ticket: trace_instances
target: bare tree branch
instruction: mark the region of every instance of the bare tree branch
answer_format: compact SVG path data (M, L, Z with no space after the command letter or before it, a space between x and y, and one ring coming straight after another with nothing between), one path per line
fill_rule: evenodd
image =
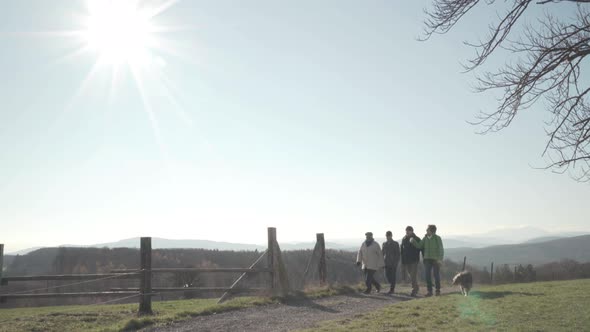
M517 61L505 65L494 72L485 72L478 75L476 91L481 92L493 90L503 91L496 110L489 113L480 113L472 123L481 127L482 134L501 130L509 126L520 111L529 108L541 100L553 117L546 124L547 142L542 154L549 160L547 167L561 173L570 171L575 179L586 182L590 180L590 86L581 77L590 54L590 14L588 6L590 0L513 0L512 6L499 18L497 23L491 26L489 35L480 43L465 43L475 48L476 53L466 66L466 70L478 69L499 47L518 57ZM476 0L435 0L432 9L427 11L425 40L436 33L444 34L453 28L462 17L480 3L491 7L497 5L495 0L480 1ZM564 19L548 14L541 18L534 24L523 25L518 38L509 38L527 10L532 6L566 2L577 3L577 14L575 18Z

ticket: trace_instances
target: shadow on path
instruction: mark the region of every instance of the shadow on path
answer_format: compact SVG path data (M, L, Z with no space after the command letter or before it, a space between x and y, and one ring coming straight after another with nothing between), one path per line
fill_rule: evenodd
M346 296L357 298L365 298L378 300L383 301L390 301L391 299L392 298L386 295L370 294L354 293L350 293L352 294L346 294Z
M339 313L339 311L333 309L317 303L315 302L311 299L299 299L297 300L284 302L283 304L288 306L297 307L305 307L325 312L332 313Z
M284 305L294 307L305 307L329 313L340 313L341 311L337 310L321 304L316 302L318 302L329 298L312 299L303 297L303 298L293 298L283 302ZM342 296L354 298L363 299L367 299L394 303L397 301L405 301L413 299L411 298L400 296L394 296L382 294L374 294L370 295L357 293L350 293Z

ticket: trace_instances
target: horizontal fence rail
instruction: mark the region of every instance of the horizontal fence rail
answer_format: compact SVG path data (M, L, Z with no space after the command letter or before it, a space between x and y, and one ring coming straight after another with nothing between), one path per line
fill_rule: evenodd
M220 287L153 287L152 290L154 292L179 292L183 291L208 292L255 292L268 291L268 288L242 288ZM111 288L111 291L133 291L137 292L141 289L137 288Z
M138 278L140 274L139 272L119 273L95 274L86 274L64 275L46 275L24 276L14 276L2 277L1 285L5 285L9 282L17 282L40 281L66 281L89 280L93 280L105 278L130 279Z
M152 268L150 271L153 273L165 273L186 272L209 273L270 273L273 271L271 269L267 268L252 269L248 268ZM113 273L128 273L139 272L142 270L130 269L119 269L110 271Z
M18 276L3 276L3 244L0 244L0 285L4 286L9 283L20 282L49 281L70 281L71 283L13 292L5 291L0 291L0 304L9 299L28 299L51 298L84 297L122 297L111 301L127 299L137 296L139 297L139 315L152 314L151 303L152 296L163 293L188 292L204 293L209 292L224 292L218 302L224 301L230 294L243 293L258 293L285 294L288 290L288 282L287 277L276 238L276 228L268 227L268 249L248 268L178 268L174 267L152 268L152 254L151 237L141 237L140 242L140 269L114 269L107 273L81 274L32 275ZM228 287L152 287L153 275L157 273L184 273L182 272L203 273L235 273L241 275ZM123 288L112 288L107 291L75 292L57 292L49 293L48 290L76 286L109 280L110 279L139 279L139 287ZM245 276L251 274L269 274L270 282L266 288L242 287L237 286ZM253 267L267 255L267 266L262 268Z
M13 299L39 298L53 298L76 297L90 297L113 296L137 295L139 291L104 291L100 292L80 292L58 293L45 293L23 294L17 294L19 293L11 294L0 294L0 298Z

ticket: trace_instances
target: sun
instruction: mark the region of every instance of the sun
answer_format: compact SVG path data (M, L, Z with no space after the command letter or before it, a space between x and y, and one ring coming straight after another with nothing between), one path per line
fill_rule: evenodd
M171 40L170 34L181 33L195 30L191 25L161 24L157 19L181 0L85 0L84 10L74 12L75 29L41 31L33 34L64 38L73 42L71 51L58 58L57 63L72 61L77 58L90 56L95 59L64 108L64 111L69 110L90 90L96 96L96 88L106 88L104 101L108 107L113 107L118 88L129 82L137 89L139 102L146 113L157 143L165 159L166 153L158 122L158 114L165 110L171 109L180 113L183 119L189 119L177 99L168 75L170 62L165 56L188 57L176 47L190 49L183 46L188 44L184 38ZM159 101L168 101L171 107L167 108L156 107L152 102L155 95Z
M85 20L83 35L87 49L98 54L98 63L113 65L127 64L133 66L142 65L151 60L151 50L157 47L157 40L155 36L156 27L149 21L153 17L148 11L140 9L138 1L120 0L97 0L88 2L88 14Z

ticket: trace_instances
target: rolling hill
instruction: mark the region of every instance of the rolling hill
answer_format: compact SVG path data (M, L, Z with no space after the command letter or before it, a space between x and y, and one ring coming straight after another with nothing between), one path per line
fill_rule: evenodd
M535 243L546 242L563 238L565 236L543 236L545 237L540 237L527 240L525 243Z
M526 242L515 244L511 243L499 245L491 238L475 236L449 237L443 236L446 252L446 258L456 261L462 261L463 257L467 255L469 263L478 266L488 266L493 260L497 264L530 264L535 264L551 262L567 258L576 260L581 262L590 261L590 235L584 235L568 237L564 233L527 239ZM151 246L155 249L203 248L201 249L244 251L264 250L266 245L249 244L187 239L169 239L153 237ZM62 247L102 248L139 248L139 237L112 242L89 245L63 245ZM362 240L357 239L338 240L326 242L326 249L357 251ZM288 250L313 249L315 242L285 243L280 243L281 250ZM21 250L18 254L25 254L40 248L32 248L28 250ZM385 239L377 238L376 240L380 243ZM531 235L538 233L530 231ZM7 253L13 255L17 253Z
M483 248L452 248L445 250L445 257L454 261L462 261L463 257L467 256L468 264L481 267L488 266L493 261L497 266L500 264L541 264L566 259L570 259L582 262L586 262L590 261L590 235L584 235L573 237L556 239L544 242L523 243L521 244L492 246Z
M190 239L171 239L152 237L152 249L202 249L219 250L242 251L247 251L262 250L267 249L265 245L224 242L206 240ZM64 244L58 247L81 248L139 248L140 241L139 237L120 240L113 242L101 243L89 245ZM297 242L295 243L280 243L281 250L292 250L313 249L316 242ZM346 243L326 242L326 248L331 249L353 251L357 250L357 246L362 240L351 243ZM10 255L25 255L29 253L46 247L34 247L8 253Z
M14 255L4 255L3 262L3 264L2 269L4 270L11 264L15 257Z
M169 249L190 248L211 249L240 251L241 250L260 250L266 248L260 245L223 242L204 240L182 239L168 239L156 237L152 237L152 248L157 249L161 249L165 248ZM100 248L104 247L113 248L139 248L140 241L140 237L135 237L113 242L96 244L87 246L83 246L65 245L65 247L91 247Z
M152 240L152 248L157 249L172 249L189 248L227 250L239 251L244 250L263 250L267 247L263 245L236 243L212 241L206 240L196 240L188 239L184 240L159 238L155 237ZM130 238L114 242L97 244L86 247L91 247L100 248L104 247L113 248L123 247L128 248L139 248L140 238ZM316 242L299 242L295 243L280 243L281 250L290 250L313 249ZM350 247L344 244L326 242L326 247L332 249L349 249ZM81 246L65 245L65 247L79 247Z

